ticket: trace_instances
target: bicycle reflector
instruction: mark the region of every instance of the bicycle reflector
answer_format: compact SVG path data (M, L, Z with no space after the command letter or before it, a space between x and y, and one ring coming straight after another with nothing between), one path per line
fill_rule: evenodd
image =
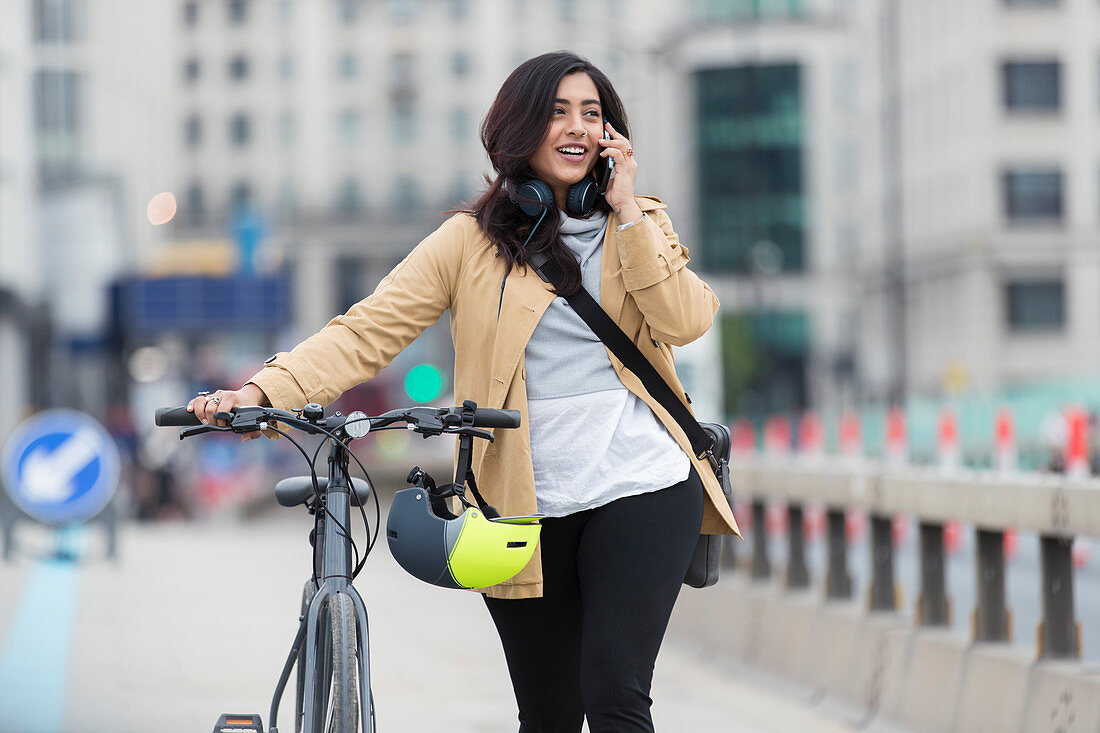
M444 588L469 589L489 587L512 578L528 564L534 552L541 528L538 516L507 517L490 519L478 507L470 507L460 514L449 518L436 514L426 489L417 487L396 492L389 513L387 523L387 537L391 554L404 569L418 579Z

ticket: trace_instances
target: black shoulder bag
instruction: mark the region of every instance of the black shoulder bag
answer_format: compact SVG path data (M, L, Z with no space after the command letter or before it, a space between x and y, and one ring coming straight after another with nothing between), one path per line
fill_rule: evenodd
M732 510L732 488L730 483L728 462L731 448L731 436L727 426L716 423L699 423L680 399L633 342L600 306L584 288L580 287L577 292L566 298L572 308L622 363L641 380L646 389L670 414L686 433L696 457L708 460ZM710 586L718 581L722 540L722 535L701 534L684 580L685 584L698 588ZM558 265L542 252L529 255L528 260L543 280L559 288L562 274Z

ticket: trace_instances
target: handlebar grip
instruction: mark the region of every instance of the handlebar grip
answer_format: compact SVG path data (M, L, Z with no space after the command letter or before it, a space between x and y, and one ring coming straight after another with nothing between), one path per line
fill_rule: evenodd
M180 407L171 407L157 408L155 414L155 424L158 426L176 426L180 427L189 426L200 425L201 423L198 417L192 412L188 412L185 405Z
M475 410L473 427L500 428L519 428L521 421L520 413L516 410L485 408L478 408Z

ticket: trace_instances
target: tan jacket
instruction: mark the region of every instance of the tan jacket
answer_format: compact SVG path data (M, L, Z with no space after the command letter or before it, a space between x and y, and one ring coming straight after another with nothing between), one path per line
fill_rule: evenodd
M495 431L496 442L475 441L473 468L486 499L506 516L536 513L536 501L527 420L525 346L546 308L555 297L550 287L529 267L512 268L501 299L502 262L472 216L459 213L444 222L387 275L370 295L289 352L278 353L251 381L263 389L274 407L292 409L311 401L328 404L349 388L372 378L448 308L455 351L454 386L456 404L469 399L484 407L515 409L522 414L520 429ZM616 234L617 216L609 216L602 255L601 304L679 394L684 392L675 374L671 347L689 343L708 331L719 305L711 289L686 267L688 258L659 199L638 197L644 220ZM692 461L705 486L707 497L701 531L710 534L738 533L736 523L711 469L692 455ZM644 389L640 381L609 352L610 359L625 387L645 401L689 456L691 447L682 429ZM534 560L516 577L487 591L491 596L505 598L539 597L542 592L541 562Z

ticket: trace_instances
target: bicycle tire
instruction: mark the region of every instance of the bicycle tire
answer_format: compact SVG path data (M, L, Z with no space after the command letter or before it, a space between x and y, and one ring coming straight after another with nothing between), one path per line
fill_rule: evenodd
M331 703L325 729L329 733L355 733L359 728L358 663L357 620L353 599L345 593L339 593L331 597L329 612L331 635Z
M295 704L295 733L302 733L304 725L304 694L306 674L305 661L305 645L299 651L299 655L296 665L297 674ZM303 586L301 606L301 613L303 617L307 614L311 602L317 591L317 586L311 577Z

